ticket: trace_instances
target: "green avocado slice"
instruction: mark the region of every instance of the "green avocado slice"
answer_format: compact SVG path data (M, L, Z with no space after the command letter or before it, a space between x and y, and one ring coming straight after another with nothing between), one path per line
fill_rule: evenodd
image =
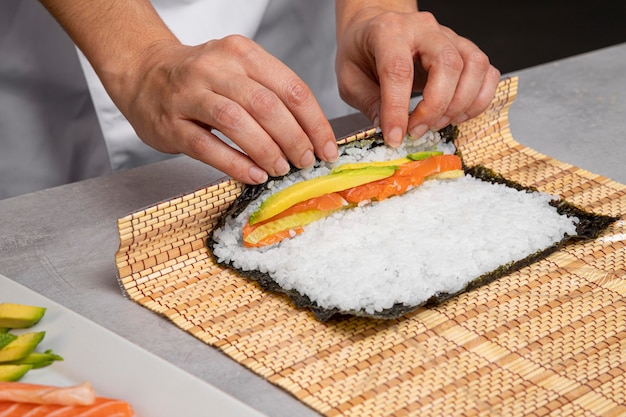
M0 303L0 327L5 328L27 328L32 326L38 322L45 315L46 308L42 307L11 303Z
M443 152L439 151L421 151L413 153L407 155L407 158L413 161L417 161L426 159L432 156L444 155L443 154Z
M34 351L34 350L44 337L45 332L42 331L38 332L31 332L18 335L15 340L12 341L5 346L0 351L0 363L17 361L26 357Z
M5 382L12 382L20 380L31 368L32 370L32 365L24 364L19 365L7 364L0 364L0 381Z
M0 333L0 349L1 349L8 344L16 339L17 337L16 335L9 333Z
M11 362L7 362L4 364L23 365L31 365L32 369L38 369L49 365L56 361L63 361L62 357L54 353L50 350L43 352L32 352L25 357L16 361Z

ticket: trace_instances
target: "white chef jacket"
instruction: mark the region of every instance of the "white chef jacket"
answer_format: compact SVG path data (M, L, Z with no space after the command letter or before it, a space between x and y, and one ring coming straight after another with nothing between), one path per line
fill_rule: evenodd
M1 0L0 5L0 120L0 198L6 197L139 166L171 157L147 146L137 137L133 129L113 104L89 64L46 10L36 0ZM272 54L292 68L312 89L328 118L341 116L355 111L339 99L334 71L335 33L334 1L325 0L153 0L153 4L167 25L182 42L191 45L237 33L254 39Z

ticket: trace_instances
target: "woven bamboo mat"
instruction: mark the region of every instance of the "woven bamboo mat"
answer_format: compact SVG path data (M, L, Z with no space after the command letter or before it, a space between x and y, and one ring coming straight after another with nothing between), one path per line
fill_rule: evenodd
M167 318L205 343L214 346L325 416L452 416L456 415L501 416L613 416L626 414L626 186L547 157L517 143L509 132L508 111L517 93L517 78L503 80L491 108L482 116L462 124L458 144L469 165L481 163L515 181L558 195L591 212L623 217L596 240L568 246L543 260L433 308L422 308L401 319L389 321L355 318L319 323L310 312L295 309L285 297L263 292L258 286L214 265L203 243L220 214L241 190L240 184L228 180L132 214L119 220L120 247L116 257L120 281L130 298Z

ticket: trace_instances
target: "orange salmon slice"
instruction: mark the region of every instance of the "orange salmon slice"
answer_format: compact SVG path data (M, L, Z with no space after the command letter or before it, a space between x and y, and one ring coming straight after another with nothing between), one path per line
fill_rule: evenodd
M83 383L75 386L61 387L15 382L1 382L0 387L0 417L88 417L133 417L134 413L131 405L122 400L100 397L96 397L94 390L89 383Z
M76 405L72 406L62 405L41 404L6 402L0 402L0 417L46 417L50 416L59 417L133 417L134 413L131 406L126 402L119 400L98 397L92 405Z

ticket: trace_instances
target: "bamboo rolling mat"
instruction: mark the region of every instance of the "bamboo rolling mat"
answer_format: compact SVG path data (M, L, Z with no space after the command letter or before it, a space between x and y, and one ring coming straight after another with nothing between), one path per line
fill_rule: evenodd
M285 296L263 292L257 285L215 265L205 247L205 239L223 211L242 189L235 181L222 182L135 213L119 220L120 246L116 256L120 282L130 299L164 316L205 343L218 348L237 361L288 392L324 416L350 416L613 416L626 414L626 186L547 157L517 143L509 132L508 111L517 93L517 78L502 80L495 100L485 114L462 125L458 145L468 165L483 164L512 180L558 195L588 211L622 217L595 240L569 245L541 261L432 308L422 308L402 318L388 321L359 318L335 319L322 324L308 311L295 309Z

